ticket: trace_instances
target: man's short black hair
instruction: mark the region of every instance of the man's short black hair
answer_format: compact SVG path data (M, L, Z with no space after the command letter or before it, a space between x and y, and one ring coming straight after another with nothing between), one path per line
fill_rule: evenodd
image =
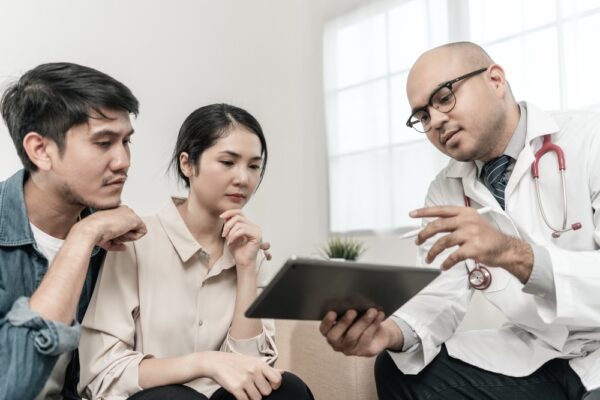
M139 102L125 85L104 73L91 68L71 63L61 63L42 64L27 72L17 81L7 88L0 101L0 109L19 156L26 170L31 172L38 169L28 157L23 146L23 140L27 133L35 132L56 142L60 151L64 150L66 132L73 126L87 122L92 115L106 117L101 110L125 111L136 116L139 110Z

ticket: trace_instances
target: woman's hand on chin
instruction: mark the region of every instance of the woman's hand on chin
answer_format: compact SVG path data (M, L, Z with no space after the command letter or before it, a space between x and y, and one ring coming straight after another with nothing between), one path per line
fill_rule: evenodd
M256 266L256 260L259 249L266 247L262 242L262 233L260 227L254 224L238 209L233 209L224 212L219 216L224 220L224 224L222 234L236 262L237 268L254 270Z

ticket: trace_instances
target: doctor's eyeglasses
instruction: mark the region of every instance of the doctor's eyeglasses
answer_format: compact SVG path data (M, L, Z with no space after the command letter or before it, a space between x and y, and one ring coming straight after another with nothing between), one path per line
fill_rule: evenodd
M424 133L431 129L431 120L428 108L432 107L441 112L446 113L450 112L455 107L456 101L455 93L452 89L453 85L462 80L464 80L479 74L489 69L486 67L471 72L446 82L442 84L431 94L427 105L416 110L412 114L409 118L406 123L407 126L414 129L419 132Z

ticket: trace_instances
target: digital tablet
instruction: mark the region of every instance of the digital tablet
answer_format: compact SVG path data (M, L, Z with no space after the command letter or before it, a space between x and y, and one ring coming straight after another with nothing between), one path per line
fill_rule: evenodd
M264 318L306 320L321 320L329 310L336 311L339 315L350 309L354 309L361 313L372 307L384 311L386 317L390 315L439 275L440 270L423 267L398 267L347 261L338 261L291 257L255 300L245 313L248 318Z

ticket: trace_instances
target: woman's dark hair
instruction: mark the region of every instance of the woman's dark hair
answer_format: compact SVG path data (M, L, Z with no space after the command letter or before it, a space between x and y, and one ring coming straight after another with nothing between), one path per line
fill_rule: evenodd
M186 187L189 187L189 179L182 172L179 161L179 157L182 152L186 152L190 161L197 169L201 155L204 151L212 146L221 138L227 135L234 126L241 125L257 136L261 144L262 167L260 174L259 185L262 180L266 167L268 154L266 140L259 122L249 113L245 110L228 104L212 104L193 111L186 119L180 129L172 158L171 167L176 168L180 179L184 181Z

